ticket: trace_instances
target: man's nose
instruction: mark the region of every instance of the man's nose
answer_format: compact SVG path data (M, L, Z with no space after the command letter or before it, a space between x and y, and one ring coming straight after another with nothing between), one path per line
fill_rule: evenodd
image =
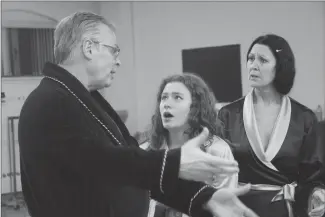
M116 62L116 64L119 68L121 66L121 62L119 58L117 56Z

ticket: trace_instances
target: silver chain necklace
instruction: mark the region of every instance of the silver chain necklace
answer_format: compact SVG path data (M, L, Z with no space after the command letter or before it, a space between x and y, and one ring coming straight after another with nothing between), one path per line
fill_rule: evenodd
M86 105L71 89L65 84L59 80L52 77L47 76L43 76L45 77L53 80L59 83L63 86L78 100L83 106L92 116L100 124L111 136L120 146L122 146L121 142L117 139L109 129L100 121Z

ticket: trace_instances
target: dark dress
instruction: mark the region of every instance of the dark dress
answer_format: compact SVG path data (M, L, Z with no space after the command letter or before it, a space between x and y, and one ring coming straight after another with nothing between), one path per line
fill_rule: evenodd
M240 99L221 108L218 114L219 119L224 123L223 137L228 140L231 144L235 159L238 161L240 169L239 178L239 182L255 184L267 184L281 186L295 182L298 184L295 190L294 203L293 208L295 215L301 217L306 215L307 205L309 196L313 188L317 186L324 188L321 178L321 171L324 167L324 158L325 146L316 142L317 138L317 120L315 115L311 110L294 100L290 98L291 106L291 115L289 125L281 147L274 157L271 161L278 171L272 169L262 163L253 150L250 144L244 124L243 110L245 97ZM285 201L281 200L275 202L271 202L272 198L280 191L276 190L264 191L255 190L251 190L248 194L240 197L244 203L262 217L287 217L288 213Z

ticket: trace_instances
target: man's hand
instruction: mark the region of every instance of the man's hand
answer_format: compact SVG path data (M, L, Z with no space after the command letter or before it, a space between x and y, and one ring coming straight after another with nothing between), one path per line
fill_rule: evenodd
M313 193L312 197L311 202L309 205L309 210L311 210L308 215L310 216L308 217L321 217L324 215L325 211L325 190L320 188L318 190Z
M201 145L207 140L209 133L208 129L204 128L200 134L187 142L182 146L181 151L180 165L179 178L187 180L197 181L204 182L214 180L220 176L225 177L239 172L238 163L234 160L228 160L213 156L201 150Z
M233 189L227 188L220 189L214 193L210 200L206 203L205 208L209 211L210 211L213 216L220 217L259 217L252 210L248 208L239 200L237 196L242 195L246 193L250 190L250 186L248 183L247 185L237 188Z

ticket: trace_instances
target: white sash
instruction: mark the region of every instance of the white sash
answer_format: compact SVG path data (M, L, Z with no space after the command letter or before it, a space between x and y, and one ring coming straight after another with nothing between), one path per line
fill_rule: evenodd
M262 163L271 169L278 171L275 167L271 162L276 155L280 149L283 143L287 133L289 127L291 115L291 104L289 96L283 96L280 111L272 133L270 139L269 143L265 152L263 146L260 136L257 125L253 102L253 90L246 95L244 102L243 113L243 118L245 130L249 141L252 148L255 154Z

